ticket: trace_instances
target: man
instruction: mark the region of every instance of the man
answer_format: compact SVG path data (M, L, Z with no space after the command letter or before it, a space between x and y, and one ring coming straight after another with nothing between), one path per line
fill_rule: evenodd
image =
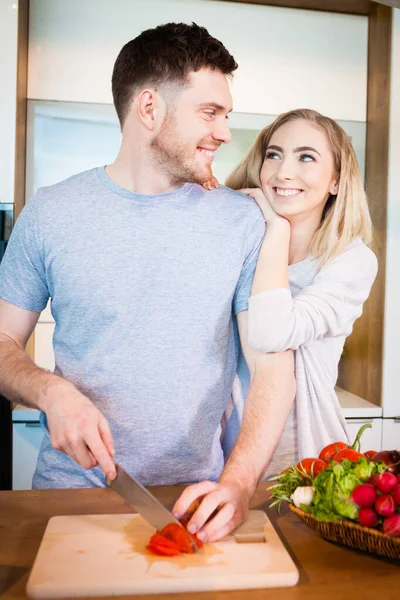
M40 408L42 422L46 430L33 483L36 488L100 486L115 475L114 458L146 485L200 482L188 487L173 509L178 515L186 511L193 500L203 498L189 526L204 539L215 540L228 533L246 517L249 500L271 457L294 397L293 360L291 354L267 356L248 350L246 312L257 255L264 233L264 221L253 200L225 188L206 192L200 185L211 178L214 151L232 138L226 120L232 107L227 78L238 66L222 44L197 25L169 24L142 33L119 52L112 78L113 97L123 133L120 151L113 165L84 172L54 186L41 189L23 210L16 224L0 272L0 392L13 401ZM252 378L241 435L224 469L220 421L230 396L236 363L232 310L237 316L240 335ZM53 341L56 364L54 375L34 366L23 349L49 297L56 325Z

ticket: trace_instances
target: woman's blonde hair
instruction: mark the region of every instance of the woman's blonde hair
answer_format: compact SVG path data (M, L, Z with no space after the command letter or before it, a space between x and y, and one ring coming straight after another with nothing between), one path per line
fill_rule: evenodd
M261 187L260 173L271 137L285 123L299 119L307 121L324 131L330 144L335 170L339 178L338 192L336 196L330 195L325 205L320 225L312 239L310 251L311 255L319 259L321 267L346 249L349 243L356 238L360 238L369 246L372 241L372 225L366 196L358 162L351 141L343 129L332 119L310 109L296 109L283 114L277 117L274 122L261 131L244 159L227 178L226 185L234 189L254 187Z

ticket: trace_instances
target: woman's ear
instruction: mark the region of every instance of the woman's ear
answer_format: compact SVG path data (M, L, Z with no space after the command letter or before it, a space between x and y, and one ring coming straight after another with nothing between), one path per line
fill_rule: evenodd
M339 186L339 179L332 181L330 188L329 189L329 193L332 195L337 195Z

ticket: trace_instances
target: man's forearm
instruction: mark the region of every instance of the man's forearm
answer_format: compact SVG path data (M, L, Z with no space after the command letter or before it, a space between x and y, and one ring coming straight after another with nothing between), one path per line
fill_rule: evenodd
M63 379L36 366L24 350L12 339L4 335L0 335L0 393L13 402L36 408L43 409L46 396L49 390L55 386L65 387L72 385Z
M293 353L289 351L282 354L267 355L265 361L258 364L253 376L249 392L246 400L242 425L237 441L221 476L220 481L234 480L242 485L252 493L268 467L283 430L295 396L295 386Z

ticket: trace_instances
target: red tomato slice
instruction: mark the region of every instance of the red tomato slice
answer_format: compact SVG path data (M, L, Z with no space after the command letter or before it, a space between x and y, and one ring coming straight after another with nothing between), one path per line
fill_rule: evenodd
M170 548L168 547L155 544L149 544L149 545L145 547L151 552L154 554L165 556L177 556L181 554L181 553L178 549Z
M346 448L349 446L343 442L336 442L328 445L323 448L319 455L319 458L324 460L333 458L334 455L341 450Z
M184 553L192 553L194 552L189 534L186 530L175 523L170 523L160 531L160 535L176 543L180 551Z
M203 546L202 542L194 535L192 535L184 529L175 523L169 524L160 531L156 532L150 539L147 549L156 554L168 556L176 556L182 553L195 553L192 544L192 538L199 549Z
M149 543L150 545L163 546L170 548L179 550L179 545L174 541L167 538L160 534L160 532L155 533L150 539Z
M193 541L194 541L198 548L199 549L201 549L203 547L203 543L199 540L195 534L190 534L188 531L188 534ZM180 522L183 526L186 529L190 519L185 517L179 519Z
M297 464L297 468L305 479L307 475L308 477L314 478L323 470L328 466L328 462L324 460L317 458L304 458Z
M180 554L180 550L178 546L175 542L168 539L164 537L157 532L150 539L147 549L152 552L159 555L170 556L176 556Z
M352 462L357 462L360 457L364 457L362 456L364 455L356 451L351 448L344 448L334 455L333 460L340 463L343 459L347 459Z

